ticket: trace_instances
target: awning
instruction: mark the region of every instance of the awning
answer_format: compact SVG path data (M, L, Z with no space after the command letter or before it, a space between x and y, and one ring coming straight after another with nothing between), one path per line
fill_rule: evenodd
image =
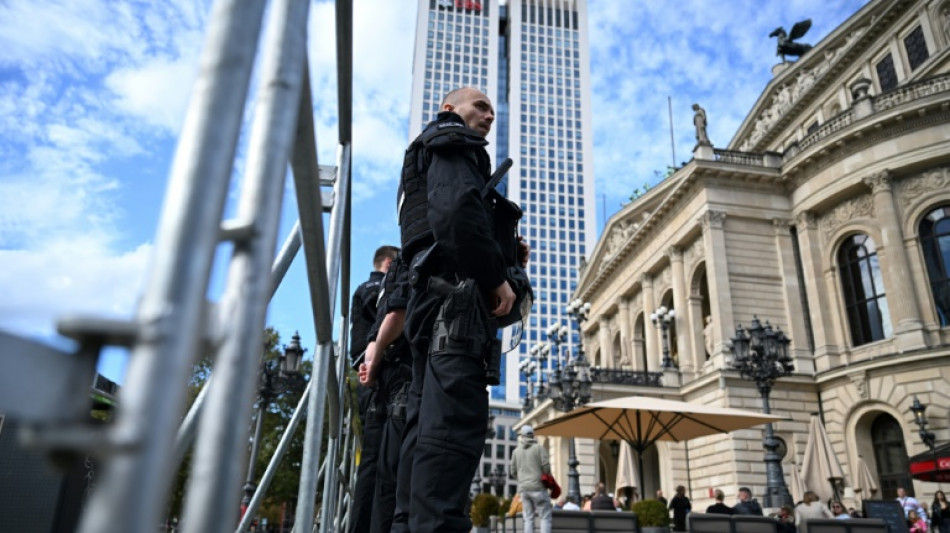
M909 469L913 478L925 481L950 482L950 444L946 444L938 447L932 452L930 450L916 455L909 458ZM935 466L935 456L936 458L936 469Z

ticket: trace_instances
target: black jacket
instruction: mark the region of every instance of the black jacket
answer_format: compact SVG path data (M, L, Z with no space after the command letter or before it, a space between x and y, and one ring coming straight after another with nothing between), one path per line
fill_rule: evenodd
M763 516L763 511L759 503L755 499L751 499L745 502L739 502L734 507L735 514Z
M463 277L472 277L484 291L489 291L505 282L505 261L500 247L493 235L493 221L480 192L491 177L490 160L483 146L484 142L476 132L464 126L461 117L451 112L441 112L435 121L431 122L426 129L437 128L458 130L457 142L431 142L424 147L428 161L427 180L428 202L427 211L428 219L444 269L457 270Z
M355 365L357 358L364 352L367 345L370 331L376 319L377 301L383 276L383 272L372 271L368 280L360 285L353 294L350 315L351 330L350 349L350 357L351 365Z

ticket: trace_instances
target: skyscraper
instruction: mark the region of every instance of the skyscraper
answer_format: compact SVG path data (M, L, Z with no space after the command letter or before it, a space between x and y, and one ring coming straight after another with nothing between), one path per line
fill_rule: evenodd
M496 164L509 156L515 161L505 186L508 197L521 205L525 212L520 231L533 247L529 273L537 298L520 347L506 355L502 367L502 384L492 388L492 399L516 403L524 396L525 387L517 366L533 345L545 341L549 325L568 320L564 310L575 287L579 262L594 247L595 216L590 99L589 53L586 4L585 0L420 0L417 19L409 134L413 139L437 113L442 97L452 89L469 85L484 91L495 104L496 118L489 139L489 152Z

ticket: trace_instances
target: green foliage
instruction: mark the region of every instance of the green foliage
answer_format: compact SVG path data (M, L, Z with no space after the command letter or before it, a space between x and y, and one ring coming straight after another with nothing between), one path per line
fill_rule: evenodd
M664 527L669 525L670 521L668 508L661 502L654 499L647 499L633 503L632 510L637 516L638 523L642 527Z
M303 426L298 426L258 512L259 516L268 518L269 523L279 524L282 504L288 502L288 512L293 508L297 495L304 440ZM261 442L255 469L256 478L260 479L269 463L297 405L302 391L284 393L269 403L264 419ZM169 516L180 517L192 456L190 450L185 457L176 475L169 505ZM212 362L210 357L204 357L194 365L188 391L187 406L191 406L212 372ZM279 335L272 327L266 327L264 334L264 361L278 360L283 351ZM308 360L301 363L300 371L308 380L312 372L312 362ZM249 434L252 439L254 426L258 410L255 402L253 418L247 421ZM324 449L328 432L324 427ZM329 418L324 415L324 426ZM250 455L250 444L247 451Z
M494 495L486 493L480 493L473 499L470 516L474 526L479 527L485 527L489 526L490 517L494 515L498 515L500 507L498 499Z
M507 514L510 509L512 502L512 498L503 498L500 502L498 514L499 518L504 518Z

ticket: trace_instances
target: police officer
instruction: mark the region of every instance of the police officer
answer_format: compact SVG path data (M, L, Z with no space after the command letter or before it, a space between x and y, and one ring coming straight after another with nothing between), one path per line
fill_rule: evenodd
M357 385L357 393L360 417L363 429L363 444L352 508L356 520L351 521L350 532L363 532L369 529L369 513L372 503L377 457L382 430L384 413L377 409L372 388ZM367 281L361 284L354 292L350 314L351 330L350 358L353 368L357 369L362 356L367 346L370 330L375 321L377 312L377 301L383 277L396 257L399 248L391 246L382 246L376 250L373 260L374 270Z
M407 309L405 333L411 345L413 364L407 423L398 472L397 505L392 532L468 532L472 525L467 516L468 489L483 450L488 414L486 361L498 347L494 317L507 316L517 298L506 277L506 257L494 233L493 213L481 194L490 176L490 161L485 148L495 113L488 97L472 87L451 91L443 100L439 115L407 149L399 190L398 207L404 259L409 263L411 292Z
M411 355L408 344L403 334L405 319L405 309L408 302L409 291L407 267L398 256L383 279L383 287L378 304L377 319L370 334L370 339L364 360L359 369L360 382L365 386L374 387L381 404L379 409L385 410L386 416L380 441L370 528L370 533L388 533L391 528L395 504L396 476L401 444L406 421L406 412L411 373Z

